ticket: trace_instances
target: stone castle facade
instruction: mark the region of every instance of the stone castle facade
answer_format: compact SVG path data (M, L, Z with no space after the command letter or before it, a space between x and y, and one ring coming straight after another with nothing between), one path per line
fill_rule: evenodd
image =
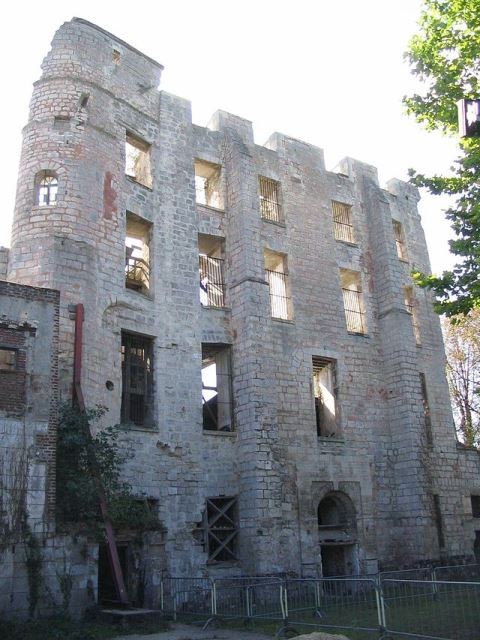
M157 510L165 530L145 544L141 556L153 605L160 572L181 576L290 572L301 575L371 574L382 568L472 559L478 521L471 509L480 490L479 454L456 444L446 380L441 330L428 293L412 288L411 269L429 270L426 246L417 207L418 190L396 179L381 189L375 168L347 157L336 172L326 171L322 149L275 132L263 147L254 143L251 122L217 111L206 129L192 124L189 102L158 89L162 66L95 25L75 18L58 29L35 86L24 134L11 247L1 255L5 282L0 284L0 378L12 382L22 352L28 360L18 384L28 381L43 395L12 412L8 403L2 404L0 423L9 437L2 442L5 452L12 449L19 424L41 454L26 491L36 490L35 509L29 512L34 532L44 537L50 572L66 556L75 576L74 605L80 609L96 598L99 545L87 539L83 556L71 541L54 533L54 425L57 394L67 400L71 392L74 334L71 305L85 305L82 382L86 405L106 405L108 422L122 424L124 441L136 451L126 473L136 492ZM2 577L2 606L21 592L16 586L24 570L9 549ZM37 375L37 353L10 338L15 332L57 356ZM128 562L132 541L120 536Z

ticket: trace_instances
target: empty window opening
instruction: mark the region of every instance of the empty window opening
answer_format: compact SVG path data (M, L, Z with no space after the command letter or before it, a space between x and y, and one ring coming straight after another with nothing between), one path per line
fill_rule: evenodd
M237 560L238 518L238 506L236 497L221 497L208 498L206 502L205 523L204 527L205 535L205 544L209 562L231 562Z
M432 444L433 442L431 415L428 398L426 379L425 375L422 371L419 375L421 390L425 430L428 444Z
M261 217L266 220L277 222L283 222L283 217L280 199L280 186L278 182L264 177L259 177L259 193Z
M322 573L323 577L332 576L351 575L357 573L356 532L356 518L354 505L348 496L340 492L331 492L320 501L317 511L318 531L322 565Z
M225 293L224 270L223 247L223 238L200 234L198 242L199 244L199 257L200 301L203 306L220 308L225 306Z
M332 206L334 225L334 236L336 240L352 243L355 243L355 239L352 221L351 206L340 202L332 201Z
M402 260L407 260L407 256L405 240L402 224L396 220L392 220L394 234L396 246L397 253L398 257Z
M480 495L471 495L471 499L472 515L473 518L480 518Z
M0 347L0 371L15 371L17 368L17 350L15 349Z
M407 311L411 316L412 326L416 342L416 344L421 344L420 333L416 305L413 293L413 288L410 286L406 286L404 289L404 296L405 306Z
M119 65L121 61L121 54L119 50L115 49L113 49L112 52L112 60L114 64Z
M224 205L223 200L223 192L221 182L221 166L205 161L196 159L195 162L195 178L196 202L199 204L223 210Z
M339 435L337 396L336 367L334 361L324 359L320 357L312 356L313 376L313 384L315 407L315 412L317 435L320 437L329 437Z
M445 546L445 541L443 523L442 513L441 512L440 499L439 495L432 495L433 501L433 512L438 541L439 547L442 550Z
M272 318L288 320L293 317L293 313L290 294L287 267L287 258L283 255L266 249L264 254L265 266L265 276L269 286L271 313Z
M122 332L121 356L122 360L122 395L121 418L122 423L143 426L152 424L153 384L153 340L148 337Z
M202 397L203 419L203 429L209 430L229 432L233 431L232 411L231 368L231 349L229 345L209 344L202 344Z
M151 223L130 212L126 212L125 260L125 284L127 288L146 294L148 294L150 287L150 251Z
M127 132L126 137L125 149L126 157L125 172L127 176L146 187L151 188L152 186L151 164L150 155L151 146L146 142L135 136Z
M36 204L41 207L46 206L53 206L57 204L58 182L56 173L51 171L41 171L36 178Z
M361 286L360 273L344 269L340 269L340 274L341 284L345 314L346 319L347 331L351 333L362 334L366 333L365 313Z

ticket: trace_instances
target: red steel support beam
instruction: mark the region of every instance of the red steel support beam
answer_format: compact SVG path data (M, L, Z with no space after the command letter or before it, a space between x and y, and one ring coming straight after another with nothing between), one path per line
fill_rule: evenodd
M92 437L88 421L86 427L88 463L98 492L100 509L104 523L109 561L115 586L117 597L121 604L126 607L130 606L125 586L112 523L108 513L106 497L98 465L93 448L91 446ZM81 384L83 333L84 309L83 304L76 304L75 309L75 331L74 354L73 401L81 412L85 412L85 406Z

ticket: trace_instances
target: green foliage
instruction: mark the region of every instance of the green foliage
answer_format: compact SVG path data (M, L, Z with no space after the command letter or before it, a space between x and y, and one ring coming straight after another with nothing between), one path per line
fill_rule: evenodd
M412 67L412 73L422 81L425 88L424 92L404 99L408 112L429 129L436 129L448 134L457 133L457 101L462 98L480 98L480 0L424 0L419 33L413 37L406 56ZM460 313L464 314L480 303L480 139L463 139L459 143L460 155L452 169L451 176L436 176L428 177L411 170L411 180L417 186L426 188L433 194L446 194L454 196L455 204L446 212L456 236L455 240L450 241L450 251L460 259L452 271L445 271L440 277L416 272L413 277L418 285L432 289L436 297L436 311L450 316Z
M29 619L33 619L35 614L40 597L42 582L42 571L43 559L41 546L39 540L32 532L28 525L25 518L23 530L26 560L26 565L28 586Z
M77 409L65 404L61 410L57 441L57 517L63 524L75 524L93 531L98 531L102 521L99 505L99 496L94 476L97 468L106 495L108 514L116 528L126 528L142 531L149 529L158 529L160 524L156 516L150 510L146 501L140 500L133 495L131 486L121 478L124 463L134 456L119 444L120 431L118 426L112 426L99 430L95 436L90 435L89 425L94 424L106 413L102 406L82 413Z

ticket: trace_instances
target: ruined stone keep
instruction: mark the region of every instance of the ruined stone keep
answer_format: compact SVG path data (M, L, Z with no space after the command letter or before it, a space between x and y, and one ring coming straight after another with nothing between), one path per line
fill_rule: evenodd
M35 462L27 477L28 511L33 531L44 539L45 559L53 568L66 559L74 568L74 605L80 610L97 597L99 547L88 539L82 552L54 528L54 443L57 400L71 395L74 339L71 305L85 305L82 384L87 406L106 405L105 424L121 423L124 441L137 452L126 473L136 492L156 508L165 530L145 544L139 561L145 572L146 597L154 606L159 575L188 576L290 572L299 575L371 574L384 567L412 566L434 560L472 559L480 519L472 513L472 496L480 495L479 454L456 444L444 367L444 353L438 317L433 313L429 294L412 286L411 268L430 269L414 186L394 179L381 189L373 167L347 157L334 172L325 169L322 149L275 132L263 147L254 143L251 122L219 110L205 128L192 124L189 102L159 89L162 66L99 27L77 18L58 29L35 86L23 139L11 249L2 251L0 294L0 420L4 458L26 442ZM0 605L26 600L19 585L25 570L15 550L8 548L2 566ZM128 556L130 538L118 536Z

